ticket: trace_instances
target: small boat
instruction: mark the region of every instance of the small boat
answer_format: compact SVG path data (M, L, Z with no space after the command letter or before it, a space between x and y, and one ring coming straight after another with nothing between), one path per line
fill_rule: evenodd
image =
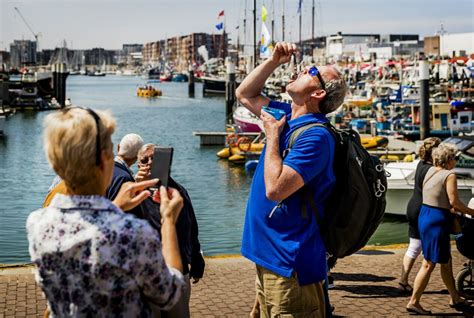
M362 146L366 149L371 149L375 148L386 147L387 146L389 141L388 138L381 136L376 136L372 137L361 137L361 142Z
M162 91L151 86L145 86L143 87L139 87L137 90L137 96L140 97L150 98L162 96Z
M242 105L238 105L236 109L234 110L233 115L233 119L235 124L239 127L240 131L245 132L259 132L262 130L260 126L262 121L255 115Z
M185 74L181 73L177 73L172 76L172 82L188 82L188 76Z

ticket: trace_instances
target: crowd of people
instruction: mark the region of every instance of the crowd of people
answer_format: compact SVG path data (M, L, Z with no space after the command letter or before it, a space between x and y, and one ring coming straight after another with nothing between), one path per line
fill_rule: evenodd
M31 213L27 221L29 251L36 268L36 279L49 302L45 315L58 316L189 317L191 282L196 283L203 277L205 266L198 237L198 225L189 194L181 184L170 177L168 189L162 186L156 191L148 190L157 186L159 180L150 178L155 145L147 143L137 134L126 134L117 146L114 157L112 139L116 122L110 113L77 107L69 107L48 115L45 120L44 147L49 162L56 174L42 208ZM334 65L306 67L285 87L293 102L289 104L270 100L261 93L267 78L281 65L289 62L296 49L295 44L276 43L272 56L250 73L236 91L236 96L244 106L262 119L266 137L266 144L253 177L244 224L241 254L256 264L256 298L251 317L330 317L333 309L328 298L328 270L334 265L335 259L329 261L315 213L301 213L304 204L309 212L312 207L302 199L301 188L311 194L320 218L331 212L325 204L335 185L334 169L335 141L327 129L315 126L303 132L289 151L288 140L295 130L309 123L328 123L326 115L337 109L343 102L347 89L343 76ZM408 207L410 244L404 259L399 286L403 292L413 292L407 311L422 314L430 313L420 305L420 299L436 263L441 264L441 274L451 296L451 306L459 310L469 305L456 293L453 281L449 236L449 229L454 211L473 215L473 211L460 201L457 192L456 177L452 170L456 163L456 149L440 144L440 139L428 138L420 149L421 160L416 172L414 195ZM416 258L422 250L424 259L413 288L407 281ZM283 110L287 115L278 120L263 110L262 105Z

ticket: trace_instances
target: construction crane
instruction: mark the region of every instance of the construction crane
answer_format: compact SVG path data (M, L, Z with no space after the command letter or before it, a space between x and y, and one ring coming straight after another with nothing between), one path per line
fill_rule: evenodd
M35 33L31 27L23 16L20 11L17 7L14 7L18 14L35 38L37 51L39 51L39 41L38 39L41 34L42 33Z

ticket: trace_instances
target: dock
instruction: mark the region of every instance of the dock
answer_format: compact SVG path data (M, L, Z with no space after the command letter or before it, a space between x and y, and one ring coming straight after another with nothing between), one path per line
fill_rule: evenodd
M334 317L410 317L405 309L410 295L401 293L397 288L403 256L406 250L406 245L368 247L353 255L339 260L332 272L335 279L335 287L329 290L330 301L335 306ZM248 317L255 298L255 265L246 259L236 255L206 258L206 270L202 279L196 284L192 284L190 305L191 317ZM0 317L42 317L46 304L45 298L35 282L32 272L32 265L0 269ZM441 279L438 268L433 273L422 299L422 304L427 310L431 310L434 316L473 317L470 313L461 314L448 306L450 297ZM453 267L455 276L462 267L465 260L453 246ZM410 275L409 281L411 285L421 263L421 257L419 257Z
M226 142L226 139L229 135L236 134L232 132L193 132L193 135L196 136L200 137L200 145L203 146L224 146ZM239 136L245 136L251 138L249 139L253 139L260 135L260 133L238 133Z

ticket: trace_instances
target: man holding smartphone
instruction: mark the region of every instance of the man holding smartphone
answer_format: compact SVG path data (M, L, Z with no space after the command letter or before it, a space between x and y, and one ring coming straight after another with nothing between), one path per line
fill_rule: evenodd
M168 175L168 179L167 186L177 189L183 198L184 203L183 208L176 223L176 227L183 268L183 274L187 285L187 289L178 303L170 311L160 311L161 318L170 317L190 317L189 309L190 293L190 277L193 278L193 283L197 283L203 276L205 266L205 262L201 252L200 243L198 237L198 226L191 200L185 188ZM168 171L171 163L171 158L164 156L166 162L157 162L156 144L147 144L142 147L138 153L138 164L139 170L135 178L137 182L151 178L152 165L157 170ZM154 201L146 199L142 205L144 217L155 228L159 231L161 226L160 205ZM159 165L164 165L167 167L159 167Z
M331 211L324 211L325 202L332 190L335 183L333 168L335 141L329 132L323 127L312 127L301 134L287 155L283 156L284 151L288 148L289 137L295 130L310 123L327 123L326 114L336 110L342 103L347 90L342 74L332 66L312 67L305 68L287 85L286 90L292 99L292 104L282 103L271 100L261 94L267 78L281 65L289 62L296 49L294 44L282 42L276 44L272 56L252 71L240 85L236 92L236 96L243 105L262 119L266 136L266 144L255 172L249 196L244 226L242 245L242 255L257 264L256 290L261 317L298 313L302 317L326 317L323 281L326 276L326 251L321 238L316 218L312 213L302 214L302 205L306 203L300 190L304 186L308 194L313 196L321 216ZM287 114L278 121L270 114L262 110L262 106L283 110ZM307 203L306 211L311 211L311 207Z

